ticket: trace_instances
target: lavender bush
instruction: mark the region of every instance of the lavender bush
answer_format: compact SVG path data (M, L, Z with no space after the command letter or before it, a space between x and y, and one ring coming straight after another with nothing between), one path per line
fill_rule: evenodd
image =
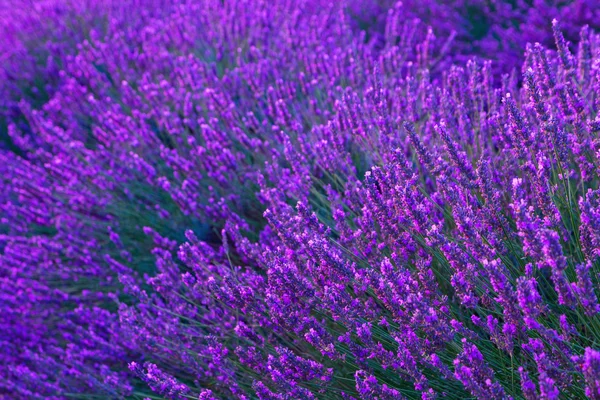
M132 1L123 2L39 2L36 7L54 13L47 19L3 9L2 60L2 126L6 135L0 166L0 398L15 399L379 399L600 399L600 307L597 296L600 267L600 118L600 46L594 2L482 2L442 1L392 3L385 1L268 0Z

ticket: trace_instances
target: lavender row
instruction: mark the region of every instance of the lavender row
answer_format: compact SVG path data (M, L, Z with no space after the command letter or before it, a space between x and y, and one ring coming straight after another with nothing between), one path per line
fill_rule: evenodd
M17 398L120 398L281 399L600 398L599 309L597 296L600 228L598 84L600 40L587 26L580 30L575 53L556 22L543 27L553 30L555 52L539 44L527 45L521 74L497 76L504 60L461 60L448 39L409 15L419 15L416 5L394 5L386 14L381 35L362 34L346 4L314 0L292 2L249 1L178 3L137 23L102 33L92 30L56 73L56 86L41 105L19 102L17 121L7 131L18 152L2 151L2 255L0 259L0 362L0 394Z

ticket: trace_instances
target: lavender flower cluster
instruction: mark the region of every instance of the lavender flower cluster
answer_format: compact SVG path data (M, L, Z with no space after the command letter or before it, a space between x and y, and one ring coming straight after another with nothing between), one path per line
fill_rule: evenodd
M600 21L595 1L510 1L208 0L40 1L31 6L32 10L1 9L0 135L0 399L166 399L239 400L556 399L600 399L600 115Z

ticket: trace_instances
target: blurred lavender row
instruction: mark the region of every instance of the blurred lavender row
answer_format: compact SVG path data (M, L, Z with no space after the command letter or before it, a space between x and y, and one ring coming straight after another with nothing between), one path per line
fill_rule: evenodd
M0 137L0 399L378 399L600 399L600 305L597 299L600 269L600 117L600 40L596 2L496 1L220 0L28 1L0 3Z

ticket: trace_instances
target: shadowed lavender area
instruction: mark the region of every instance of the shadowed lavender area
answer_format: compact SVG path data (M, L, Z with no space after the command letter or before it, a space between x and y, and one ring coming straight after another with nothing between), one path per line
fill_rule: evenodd
M508 0L81 0L0 0L0 399L396 400L403 399L600 399L600 116L600 9L596 1Z

